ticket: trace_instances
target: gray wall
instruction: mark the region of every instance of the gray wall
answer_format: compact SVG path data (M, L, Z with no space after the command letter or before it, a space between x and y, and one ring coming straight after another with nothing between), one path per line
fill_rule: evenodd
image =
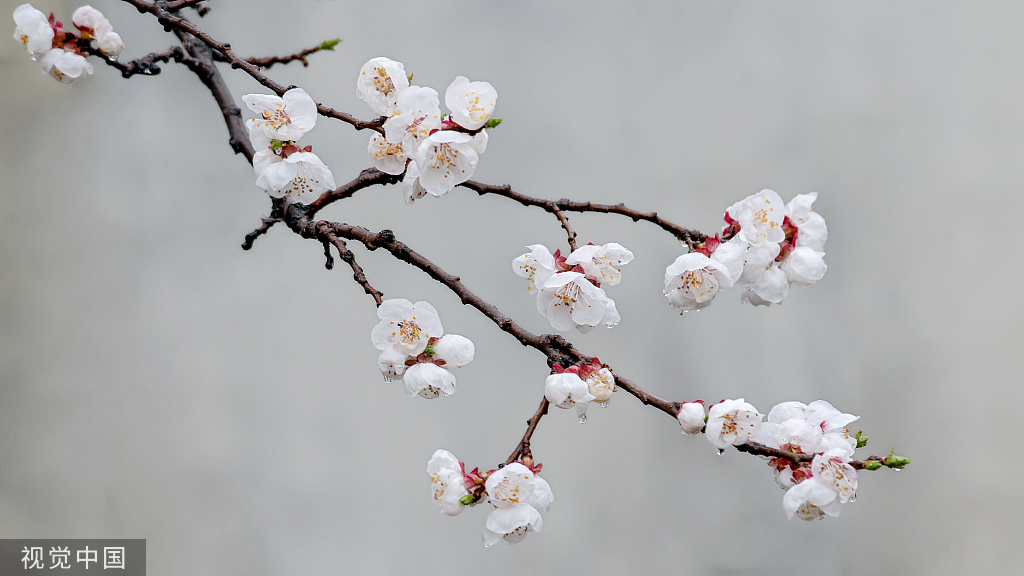
M675 240L651 225L607 215L570 215L583 242L620 242L637 253L620 286L608 288L624 319L614 330L567 336L655 394L675 399L744 397L765 412L778 401L825 399L853 414L872 441L862 455L896 449L914 460L908 471L864 473L857 502L825 522L787 521L769 468L732 450L719 458L703 438L681 438L676 423L620 392L583 427L561 410L542 420L533 447L556 496L542 534L485 551L480 541L487 505L444 518L430 502L426 460L440 446L483 468L505 460L541 397L546 367L539 353L523 348L418 270L353 245L372 282L387 295L434 303L447 330L476 341L476 361L458 371L459 394L429 403L382 382L369 338L376 311L344 266L326 272L320 246L277 228L246 253L238 245L269 207L244 159L231 153L219 113L196 77L170 64L159 77L124 80L109 67L67 87L44 76L12 40L0 45L2 204L0 234L0 537L146 537L152 574L321 574L495 572L745 574L839 573L966 574L1018 568L1021 460L1016 455L1021 387L1020 220L1024 169L1024 7L1018 2L381 2L216 0L201 26L245 55L284 54L340 35L338 51L268 71L279 83L303 85L316 100L366 119L371 114L352 89L361 63L380 54L402 61L418 83L442 90L458 74L495 85L503 118L474 177L542 197L621 201L713 233L726 206L765 187L790 197L818 190L816 208L829 224L828 273L816 287L793 290L782 306L753 310L728 291L701 314L673 315L660 292L664 267L682 251ZM564 244L556 219L541 211L463 190L406 207L397 187L368 189L324 212L324 217L394 232L536 333L550 330L509 265L527 243ZM343 183L367 166L366 134L324 119L307 139ZM126 42L125 59L168 48L172 38L125 3L95 0ZM236 96L265 90L239 71L223 70ZM74 2L38 0L35 6L69 21Z

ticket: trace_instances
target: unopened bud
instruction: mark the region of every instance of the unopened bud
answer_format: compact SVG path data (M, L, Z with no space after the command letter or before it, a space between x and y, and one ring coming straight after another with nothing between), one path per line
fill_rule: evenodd
M474 499L472 495L470 494L466 494L460 498L459 502L464 505L468 505L472 504Z
M494 128L501 124L503 118L492 118L485 123L484 128Z

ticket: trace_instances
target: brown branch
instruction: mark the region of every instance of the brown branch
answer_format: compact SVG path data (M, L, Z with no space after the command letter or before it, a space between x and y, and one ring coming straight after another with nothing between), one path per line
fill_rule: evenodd
M566 232L568 237L568 243L570 247L570 251L576 251L576 233L570 226L567 218L561 210L559 209L558 202L552 201L548 210L552 212L559 220Z
M527 420L527 429L522 439L515 449L505 462L504 465L510 464L518 459L522 456L530 455L530 440L541 418L548 413L549 402L545 395L536 412L531 418Z
M353 272L353 279L363 287L364 291L374 299L377 307L381 306L383 293L377 290L370 285L360 265L356 262L353 254L347 247L346 243L335 235L326 221L319 221L317 227L319 232L326 241L324 245L327 258L327 269L333 268L333 259L330 254L329 246L333 245L338 250L340 258L344 261L349 264Z
M629 208L621 203L612 205L572 201L564 198L554 202L545 199L537 198L514 192L510 185L492 185L470 180L459 185L475 191L479 194L494 194L512 199L524 205L541 207L550 212L554 213L559 210L578 212L591 212L620 214L631 218L635 221L642 220L648 221L671 233L686 244L692 252L707 236L698 231L685 228L660 217L656 212L643 212Z
M167 63L173 60L178 63L190 64L191 57L187 55L181 47L175 46L164 52L158 53L151 53L143 57L127 62L120 62L109 57L96 48L92 47L88 40L80 39L78 43L79 50L90 55L100 58L104 63L120 71L123 78L128 78L134 75L147 75L151 76L158 75L161 71L160 67L155 64L159 62Z
M188 7L193 7L202 17L210 9L200 4L206 0L174 0L166 3L166 7L169 12L176 12Z
M336 201L350 197L357 191L375 185L396 184L402 180L403 175L393 175L382 172L374 168L369 168L363 170L355 179L333 190L325 192L316 200L307 206L306 216L311 217L324 207Z
M141 12L148 12L156 16L159 23L168 31L175 30L180 35L184 33L193 37L206 45L209 49L219 52L232 68L243 70L261 84L280 96L290 88L275 82L260 72L260 68L240 57L232 51L230 44L218 41L182 17L175 15L156 4L142 0L122 0L133 5ZM320 115L341 120L350 124L359 130L370 129L383 134L383 124L386 118L382 117L367 121L357 119L351 115L316 103L317 109Z
M337 44L340 40L322 42L318 45L287 56L274 56L258 58L252 57L243 59L249 63L267 70L275 64L286 64L295 61L300 61L304 67L309 67L307 56L325 49L333 50L333 46ZM229 62L221 53L217 52L214 59L221 62Z
M280 219L268 218L261 218L262 222L261 226L246 235L244 241L241 246L243 250L250 250L252 247L255 240L260 236L266 234L273 225L281 221Z

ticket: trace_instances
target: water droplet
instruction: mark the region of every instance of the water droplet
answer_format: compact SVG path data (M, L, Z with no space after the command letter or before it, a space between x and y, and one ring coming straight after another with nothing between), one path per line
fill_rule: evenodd
M601 402L599 405L603 408L607 408L609 403L610 402L604 401L606 402Z
M716 449L716 453L720 456L724 454L724 449L718 448L720 449Z
M816 520L820 520L819 521L824 519L824 515L820 515L816 517Z
M893 468L893 471L895 472L899 472L903 469L899 468Z
M109 55L108 58L112 61L117 61L118 57L118 55Z
M851 495L848 500L851 503L856 502L857 496L857 494L855 493Z
M584 414L579 416L579 420L578 420L580 424L584 424L587 422L587 418L586 414Z
M383 376L385 383L389 383L393 382L393 380L390 376L386 375Z

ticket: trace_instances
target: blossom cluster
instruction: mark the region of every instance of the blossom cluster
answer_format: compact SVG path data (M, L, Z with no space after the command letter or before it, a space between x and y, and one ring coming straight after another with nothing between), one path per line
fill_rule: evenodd
M439 449L434 453L427 466L427 471L431 478L433 499L443 514L454 516L460 514L467 504L472 506L485 500L495 506L486 520L483 535L484 546L490 547L503 539L513 544L523 540L529 532L541 532L543 523L541 512L547 512L554 498L549 485L539 474L542 464L534 465L530 456L525 457L522 462L513 462L498 469L482 472L477 468L467 473L463 462L459 461L451 452Z
M742 300L751 304L768 306L782 302L792 285L805 286L813 284L822 278L826 270L823 247L827 237L827 228L823 218L811 210L818 193L801 194L785 205L779 195L771 190L764 190L728 207L724 218L727 225L720 234L706 240L694 251L680 256L666 268L664 292L671 305L682 312L701 309L709 305L719 291L723 291L735 285L743 289Z
M259 117L247 120L246 124L251 144L256 151L253 158L253 167L257 177L256 184L274 197L301 199L304 193L308 197L317 196L326 190L335 188L334 176L329 169L312 150L312 146L298 147L296 142L315 126L317 118L317 105L302 88L292 88L279 97L271 95L251 94L243 96L243 101Z
M703 430L708 441L721 452L726 447L752 442L776 449L814 457L811 462L796 462L782 458L770 458L768 463L774 469L777 484L786 491L782 505L789 518L796 516L808 520L839 515L840 504L855 500L858 472L850 463L856 448L866 443L866 438L850 434L847 426L860 417L840 412L826 401L818 400L807 405L793 401L780 403L770 411L766 423L754 407L741 398L721 402L710 407L705 421L703 402L686 402L681 405L677 417L684 434L697 434Z
M410 397L418 395L430 399L454 394L456 390L456 378L448 369L465 365L473 360L475 348L471 340L457 334L444 334L439 317L433 306L424 301L413 303L404 299L391 299L383 302L378 309L379 322L371 332L371 342L381 352L378 359L378 365L386 381L403 381L407 393Z
M407 204L428 194L439 197L446 195L453 187L469 179L477 166L479 155L485 151L488 137L484 127L488 125L497 100L497 91L488 82L473 82L460 75L445 90L445 103L450 112L445 115L440 112L438 92L431 88L412 85L402 63L383 57L376 57L364 64L357 80L357 97L365 101L374 113L387 118L384 124L384 135L372 134L367 150L377 169L395 175L406 173L402 183Z
M13 16L16 26L14 37L29 53L34 61L40 61L42 72L65 84L70 83L84 74L92 75L93 71L92 65L87 61L79 42L95 41L100 51L112 60L117 58L124 47L122 40L99 10L87 5L76 9L72 17L72 24L78 29L80 36L73 31L65 30L52 12L49 17L29 4L23 4L14 9Z
M531 251L513 260L512 264L514 273L529 280L528 292L537 296L537 310L548 319L552 327L558 330L568 330L575 328L584 334L600 323L610 328L621 321L614 302L601 287L602 283L617 285L621 280L621 271L617 268L633 260L633 253L617 243L609 243L601 246L590 244L577 248L568 257L562 256L559 249L553 254L542 244L527 246Z
M567 409L575 407L580 423L586 423L586 413L590 403L596 401L602 406L606 406L615 390L614 374L595 357L590 362L564 368L558 364L553 364L554 373L548 376L545 382L545 396L549 402L559 408Z

